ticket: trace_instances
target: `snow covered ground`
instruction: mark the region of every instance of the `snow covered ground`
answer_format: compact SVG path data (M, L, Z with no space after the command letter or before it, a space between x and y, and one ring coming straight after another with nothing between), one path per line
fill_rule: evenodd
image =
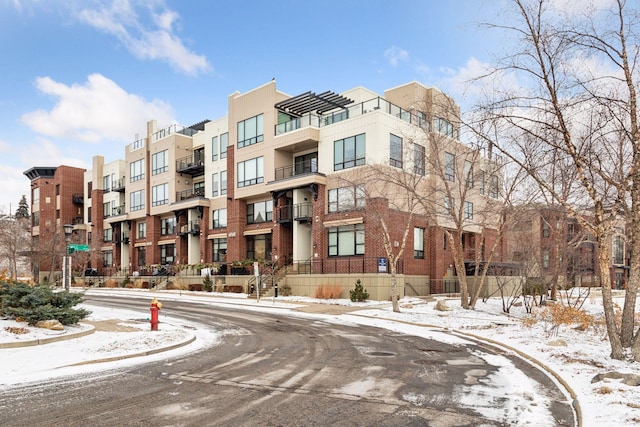
M435 310L436 303L407 298L400 301L401 313L393 313L390 303L382 302L353 303L348 300L322 300L300 297L263 298L260 303L246 298L245 294L157 293L114 290L120 294L133 293L151 298L156 295L161 302L176 300L221 305L240 305L253 310L277 310L295 316L309 315L296 310L303 306L329 304L359 308L345 314L323 314L326 318L381 327L398 332L433 338L435 332L443 330L465 336L470 335L501 344L555 374L558 382L569 386L579 404L585 426L640 426L640 386L625 385L620 379L607 378L592 383L595 375L613 372L640 375L640 365L629 360L616 361L609 358L610 349L605 329L601 321L602 306L599 294L593 293L586 299L583 308L596 317L595 325L583 330L571 324L554 329L549 321L544 319L538 309L536 316L527 315L523 306L512 307L510 314L503 314L501 299L491 299L486 302L479 301L474 311L462 310L458 299L441 299L450 307L450 311ZM93 312L87 320L95 322L117 319L121 330L97 331L82 338L35 346L15 348L0 348L0 389L39 379L104 369L182 354L215 344L218 338L215 332L172 318L166 309L161 312L160 331L150 332L147 313L87 306ZM0 319L0 343L47 338L55 333ZM122 359L126 355L146 353L165 346L191 341L195 337L195 341L165 353ZM28 328L28 334L15 334L6 329L14 327ZM80 331L88 326L66 327L67 333ZM616 303L622 306L622 294ZM323 311L332 311L313 310L314 316ZM103 295L102 290L89 290Z

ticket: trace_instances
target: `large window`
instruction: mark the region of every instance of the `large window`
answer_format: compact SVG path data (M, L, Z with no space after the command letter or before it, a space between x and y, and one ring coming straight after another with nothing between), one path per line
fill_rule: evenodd
M481 170L479 173L480 174L479 178L480 194L484 195L486 191L486 185L485 172Z
M542 254L542 268L545 269L549 269L550 265L550 250L548 249L543 249Z
M130 163L130 182L133 182L141 180L144 178L144 159L141 159Z
M219 174L217 173L213 173L212 176L212 197L217 197L219 194Z
M40 199L40 189L39 187L37 188L33 188L32 193L32 203L34 204L38 204ZM89 191L89 193L90 195L91 191Z
M246 258L249 259L259 260L260 259L271 259L272 237L270 233L269 234L265 234L250 236L246 236L247 251Z
M220 135L220 159L223 159L227 157L228 137L228 133L225 133Z
M108 174L107 176L103 176L103 189L105 193L110 191L111 187L110 182L111 184L111 178ZM56 188L57 190L59 189L57 188Z
M152 206L156 206L163 205L168 203L168 183L165 183L152 187Z
M137 238L140 239L145 239L146 237L146 222L138 222L137 225Z
M103 242L112 242L113 232L112 228L106 228L108 229L103 229Z
M226 227L227 225L227 210L226 208L224 209L213 210L213 228L219 228Z
M452 138L454 137L454 131L452 123L442 118L438 117L434 117L434 130L439 133Z
M168 217L170 218L165 218L161 219L161 235L170 235L175 234L176 221L176 217Z
M448 181L455 181L455 158L454 154L446 152L445 153L445 161L444 165L445 169L444 171L445 179Z
M264 178L263 161L263 157L259 157L238 163L237 167L238 171L237 185L239 188L257 184L263 182Z
M152 175L156 175L162 173L167 172L168 168L168 150L164 150L159 152L152 155Z
M227 246L227 238L215 238L212 242L212 247L213 261L222 263L226 262Z
M213 138L212 136L212 161L217 161L219 157L219 138L218 136L214 136Z
M331 189L328 192L329 203L328 206L328 212L336 212L356 209L357 208L363 208L365 205L365 192L364 185L356 185L358 186L353 186Z
M341 256L364 255L365 251L365 239L364 224L358 224L354 225L350 225L334 227L330 227L328 230L328 256Z
M471 202L465 201L464 204L464 218L472 220L473 218L473 203Z
M226 170L220 172L220 194L222 195L226 195L227 193L227 172Z
M273 207L273 203L272 199L267 201L260 202L249 204L247 204L247 224L270 222L272 221Z
M365 163L366 146L365 139L365 134L358 135L339 140L334 141L334 170L340 170L354 167L360 165L364 165Z
M403 142L402 138L390 133L390 165L395 167L402 168L403 166Z
M263 141L263 115L261 114L237 123L238 142L238 148L240 148L258 143Z
M165 244L160 246L160 263L164 265L173 263L175 258L175 244Z
M424 259L425 255L424 250L424 228L414 227L414 258L419 259Z
M613 240L613 263L619 265L624 265L624 241L621 235L616 235Z
M112 249L107 251L103 251L102 253L103 257L103 267L111 267L113 264L113 253Z
M107 218L111 216L112 212L111 211L111 202L105 202L107 203L103 203L103 218Z
M473 173L472 162L465 160L464 165L464 176L467 188L473 188L474 184L474 177Z
M146 247L142 246L137 248L137 265L140 266L145 266L146 264Z
M455 210L455 206L454 201L451 197L447 196L444 197L444 201L445 213L447 214L454 215Z
M425 175L425 147L414 143L414 148L413 152L414 156L413 161L414 159L414 173L421 175Z
M494 198L498 198L499 191L498 190L498 177L494 175L495 176L491 176L490 193L490 197Z

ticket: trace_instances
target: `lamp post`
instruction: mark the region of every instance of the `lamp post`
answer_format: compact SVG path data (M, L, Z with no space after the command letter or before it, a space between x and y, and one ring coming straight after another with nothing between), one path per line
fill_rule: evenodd
M73 230L74 226L70 224L63 225L65 237L65 254L63 258L63 284L66 291L70 291L71 275L71 269L70 242L70 237Z

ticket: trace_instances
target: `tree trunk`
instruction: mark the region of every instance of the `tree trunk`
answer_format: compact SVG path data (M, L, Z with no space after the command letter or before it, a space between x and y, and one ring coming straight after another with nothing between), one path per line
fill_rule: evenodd
M391 282L392 302L393 312L398 313L400 312L398 301L398 291L396 271L395 260L390 262Z
M619 360L622 360L624 355L622 343L616 322L616 318L612 296L610 275L608 274L609 270L609 260L607 243L602 241L602 238L598 237L598 262L601 273L601 287L604 313L608 337L610 342L611 352L611 358Z

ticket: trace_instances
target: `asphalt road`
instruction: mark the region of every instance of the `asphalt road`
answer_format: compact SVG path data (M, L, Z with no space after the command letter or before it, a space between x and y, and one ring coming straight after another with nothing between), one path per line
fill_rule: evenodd
M74 377L0 392L0 426L390 426L490 426L515 425L522 421L522 413L508 400L514 396L500 396L504 389L495 384L496 395L491 393L496 367L486 363L480 355L495 354L493 349L475 345L454 345L370 327L221 307L172 302L163 305L163 311L171 310L172 316L195 321L222 334L222 341L219 345L175 359L147 363L115 371L99 372L92 376ZM545 375L513 356L502 354L538 384L537 393L544 393L553 403L554 426L574 426L574 416L567 399ZM131 308L148 307L148 301L85 296L85 303ZM473 407L461 404L461 397L469 392L481 403ZM504 412L499 421L486 413L493 406ZM482 393L472 393L475 386L482 387Z

